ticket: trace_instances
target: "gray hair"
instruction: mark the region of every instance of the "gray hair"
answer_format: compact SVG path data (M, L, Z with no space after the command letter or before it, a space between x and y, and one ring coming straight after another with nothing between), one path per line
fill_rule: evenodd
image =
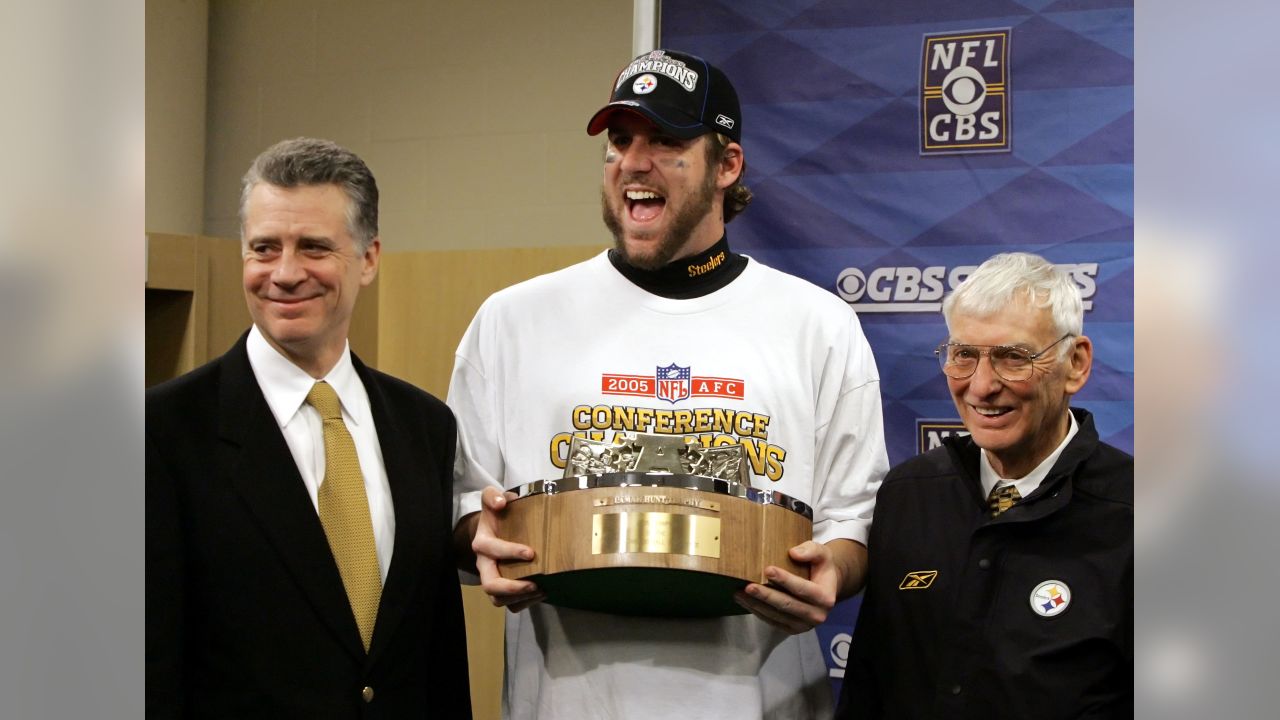
M338 185L348 197L346 212L347 227L362 255L378 233L378 205L379 195L375 179L366 164L354 153L328 140L300 137L277 143L260 154L243 177L239 211L242 236L248 199L253 187L262 182L282 188L330 184Z
M1018 252L998 254L985 261L943 300L942 311L949 328L956 312L982 317L994 314L1013 302L1026 300L1033 308L1049 308L1057 335L1071 334L1078 336L1083 333L1083 303L1079 289L1069 275L1038 255ZM1072 347L1070 343L1061 345L1060 356Z

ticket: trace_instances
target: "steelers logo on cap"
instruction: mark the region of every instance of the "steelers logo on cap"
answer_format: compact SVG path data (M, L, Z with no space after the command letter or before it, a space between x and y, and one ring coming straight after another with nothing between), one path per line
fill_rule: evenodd
M638 77L633 83L633 93L641 95L651 93L657 86L657 78L652 74L647 73Z
M1047 580L1037 585L1030 595L1030 606L1039 615L1045 617L1053 617L1065 611L1071 603L1071 591L1066 584L1058 580Z

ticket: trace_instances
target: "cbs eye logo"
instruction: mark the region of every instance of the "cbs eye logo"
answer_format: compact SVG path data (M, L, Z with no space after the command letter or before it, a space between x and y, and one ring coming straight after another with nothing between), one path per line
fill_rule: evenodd
M852 638L850 634L842 632L833 636L829 643L828 654L830 659L829 668L829 677L839 679L844 677L849 657L850 646Z
M941 98L949 111L956 115L973 115L981 106L987 94L986 82L978 70L968 65L964 65L955 68L943 79Z

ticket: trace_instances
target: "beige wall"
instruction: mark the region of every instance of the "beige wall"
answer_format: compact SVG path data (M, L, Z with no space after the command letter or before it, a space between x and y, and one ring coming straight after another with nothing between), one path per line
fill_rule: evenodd
M207 0L147 0L145 7L145 81L146 85L145 122L146 149L145 228L147 232L192 235L201 233L204 213L205 91L209 8Z
M605 240L599 219L598 192L601 140L585 136L586 119L607 100L610 78L631 56L632 0L528 0L321 2L310 0L214 0L210 4L204 234L235 236L238 180L255 155L276 140L299 135L323 136L350 147L368 161L382 189L380 229L385 251L596 245Z

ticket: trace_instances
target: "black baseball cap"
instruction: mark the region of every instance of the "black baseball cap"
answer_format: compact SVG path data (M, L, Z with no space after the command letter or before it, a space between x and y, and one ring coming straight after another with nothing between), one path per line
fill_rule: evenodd
M710 132L719 132L737 142L741 141L741 110L736 92L725 74L702 58L677 51L658 49L641 55L632 60L617 77L609 103L592 116L587 129L589 135L595 135L606 129L611 116L618 111L632 111L641 114L674 136L683 139L691 139Z

